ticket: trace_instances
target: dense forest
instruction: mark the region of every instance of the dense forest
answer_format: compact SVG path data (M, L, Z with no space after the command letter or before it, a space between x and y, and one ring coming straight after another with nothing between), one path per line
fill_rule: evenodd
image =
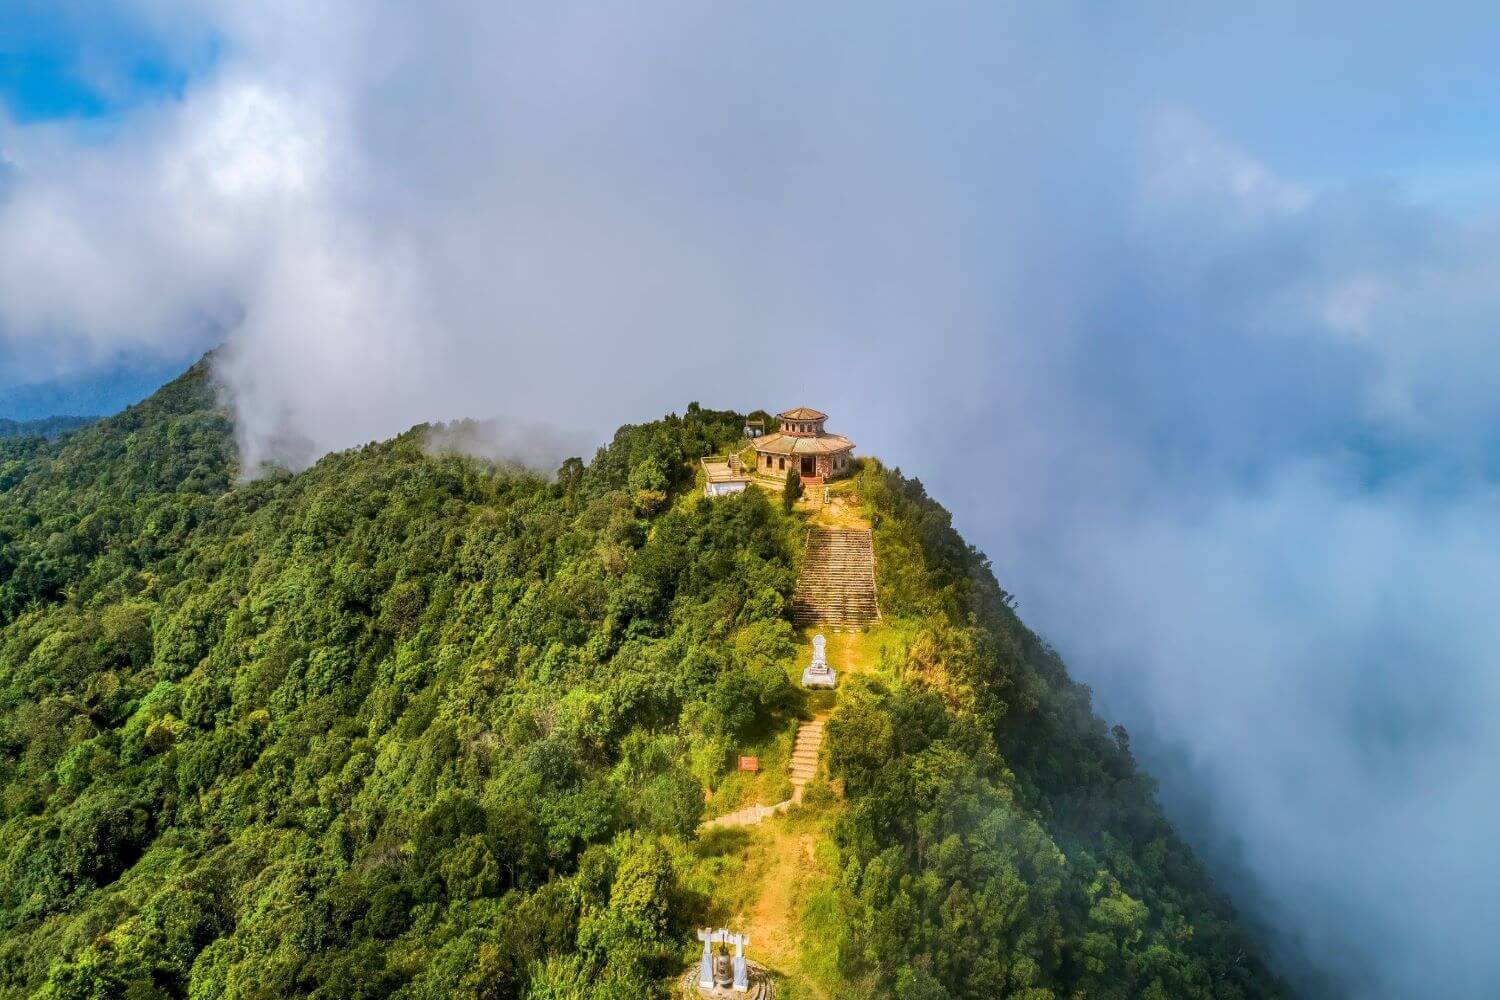
M693 487L694 459L738 440L742 417L690 406L683 415L621 429L605 449L545 476L432 449L429 428L325 458L306 471L239 481L229 417L218 407L206 361L138 406L59 439L0 439L0 997L620 998L665 995L695 952L692 928L714 910L697 845L706 796L725 781L737 746L801 711L789 604L799 557L799 516L757 490L708 501ZM858 482L875 526L882 608L914 638L882 675L850 679L828 724L829 828L837 858L834 995L927 998L1263 997L1279 993L1225 901L1161 815L1122 729L1108 730L1051 649L1020 622L985 562L917 483L866 459Z
M54 438L87 425L98 419L93 417L61 416L55 416L31 420L17 420L6 418L0 418L0 438L29 437Z

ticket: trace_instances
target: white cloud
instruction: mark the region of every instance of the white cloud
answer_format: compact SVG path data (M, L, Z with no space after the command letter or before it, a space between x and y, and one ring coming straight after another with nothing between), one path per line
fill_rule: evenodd
M1357 275L1334 285L1325 295L1321 318L1329 329L1363 339L1369 335L1372 315L1386 293L1384 283L1371 275Z
M1244 224L1291 215L1307 209L1312 197L1306 188L1280 177L1262 163L1224 139L1194 115L1180 108L1154 114L1148 130L1146 195L1152 207L1172 209L1197 208L1229 214L1220 217Z
M15 169L10 192L0 203L0 337L21 346L42 374L95 364L122 349L174 354L222 335L250 308L252 286L266 262L301 239L297 229L325 197L322 124L310 118L290 95L276 94L251 80L231 76L209 82L180 104L146 110L116 137L99 140L59 125L5 126L0 142Z
M291 95L273 93L258 83L248 81L218 90L209 101L190 104L178 148L171 149L166 164L165 186L176 196L193 198L204 192L231 204L249 204L312 197L325 180L327 139L323 123L303 109Z

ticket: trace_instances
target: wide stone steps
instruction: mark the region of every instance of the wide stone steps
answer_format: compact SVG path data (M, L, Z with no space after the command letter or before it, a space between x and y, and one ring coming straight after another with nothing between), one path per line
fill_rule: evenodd
M793 600L792 617L797 625L827 624L845 626L860 626L879 618L874 571L874 555L871 531L862 529L818 529L810 533L804 554L801 571Z

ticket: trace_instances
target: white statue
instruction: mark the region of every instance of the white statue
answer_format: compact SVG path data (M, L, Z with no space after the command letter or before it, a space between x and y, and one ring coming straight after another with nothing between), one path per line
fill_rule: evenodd
M802 673L802 686L809 688L834 688L836 680L835 671L829 667L826 657L826 638L820 633L813 637L813 655L811 664Z

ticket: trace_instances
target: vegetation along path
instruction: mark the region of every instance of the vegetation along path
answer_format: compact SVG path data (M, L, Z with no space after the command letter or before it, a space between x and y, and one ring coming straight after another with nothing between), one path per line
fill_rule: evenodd
M813 717L798 723L788 765L792 796L774 805L753 805L707 822L704 829L729 826L749 828L744 873L748 890L734 921L752 940L752 952L778 973L790 997L830 997L827 970L818 969L820 950L805 946L822 936L807 924L816 900L833 885L835 853L828 833L833 816L830 799L795 810L818 776L826 726L837 692L812 694ZM796 674L811 656L813 635L825 633L829 663L839 672L839 685L872 666L870 625L879 623L875 594L873 542L868 521L858 503L823 503L818 496L798 505L808 522L808 541L796 590L793 617L801 632L798 661L791 668Z

